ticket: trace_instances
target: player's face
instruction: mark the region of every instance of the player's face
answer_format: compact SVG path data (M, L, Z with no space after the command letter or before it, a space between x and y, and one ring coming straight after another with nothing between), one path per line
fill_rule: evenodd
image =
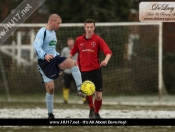
M53 21L52 22L52 28L53 30L57 30L59 28L62 21L62 20L58 18L59 19L57 19Z
M86 23L84 26L84 28L86 32L86 34L93 34L95 29L95 27L94 23Z
M74 44L74 40L71 39L67 41L67 44L70 49L72 49L72 48Z

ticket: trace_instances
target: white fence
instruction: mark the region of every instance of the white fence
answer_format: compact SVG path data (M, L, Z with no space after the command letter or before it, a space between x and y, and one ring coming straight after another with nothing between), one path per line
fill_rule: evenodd
M35 61L36 63L36 58L34 54L33 43L33 42L35 38L35 33L33 29L32 29L28 32L30 32L30 44L22 44L22 42L23 32L21 31L17 31L16 34L17 34L16 37L16 41L12 40L11 44L2 44L0 47L1 52L2 52L7 55L11 56L12 58L13 59L17 61L17 65L19 66L23 65L25 66L32 65ZM29 53L29 60L22 57L22 50L29 51L30 55Z

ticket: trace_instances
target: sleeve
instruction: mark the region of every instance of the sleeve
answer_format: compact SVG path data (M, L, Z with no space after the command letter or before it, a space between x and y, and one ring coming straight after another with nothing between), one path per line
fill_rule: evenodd
M99 38L99 40L100 50L104 52L103 53L106 55L108 54L112 55L112 52L105 41L101 38Z
M56 51L56 55L59 56L61 54L57 52Z
M60 54L60 53L56 51L56 56L59 56ZM55 35L56 36L56 32ZM57 39L58 38L56 38L56 39Z
M36 36L36 38L34 42L34 48L35 52L39 58L42 58L40 59L44 60L44 57L47 53L45 51L44 52L42 48L44 41L43 43L44 33L43 31L43 36L39 34L41 33L39 31Z
M78 40L77 38L73 47L70 52L70 53L73 57L78 51Z

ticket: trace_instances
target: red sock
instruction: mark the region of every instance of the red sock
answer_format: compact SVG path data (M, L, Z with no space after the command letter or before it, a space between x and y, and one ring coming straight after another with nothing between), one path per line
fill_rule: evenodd
M95 107L95 114L98 114L100 109L102 105L102 99L100 100L96 100L96 98L94 103Z
M90 96L86 96L86 99L88 104L90 108L90 109L94 109L93 98L93 96L91 94Z

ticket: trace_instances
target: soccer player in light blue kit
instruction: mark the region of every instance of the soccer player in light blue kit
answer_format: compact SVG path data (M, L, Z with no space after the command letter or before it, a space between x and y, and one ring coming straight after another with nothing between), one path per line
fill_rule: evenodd
M48 22L45 27L42 27L38 32L35 39L34 44L34 49L37 55L38 59L38 65L39 71L43 79L46 89L46 104L48 112L48 118L50 119L54 119L53 111L54 105L53 106L54 90L54 79L58 78L59 76L60 71L66 69L71 69L77 88L77 96L81 97L85 97L86 95L83 93L82 93L80 89L82 82L81 74L77 65L76 61L73 60L68 58L62 57L60 57L60 55L56 50L56 48L57 40L55 31L59 28L62 21L61 17L57 14L51 14L49 17Z

